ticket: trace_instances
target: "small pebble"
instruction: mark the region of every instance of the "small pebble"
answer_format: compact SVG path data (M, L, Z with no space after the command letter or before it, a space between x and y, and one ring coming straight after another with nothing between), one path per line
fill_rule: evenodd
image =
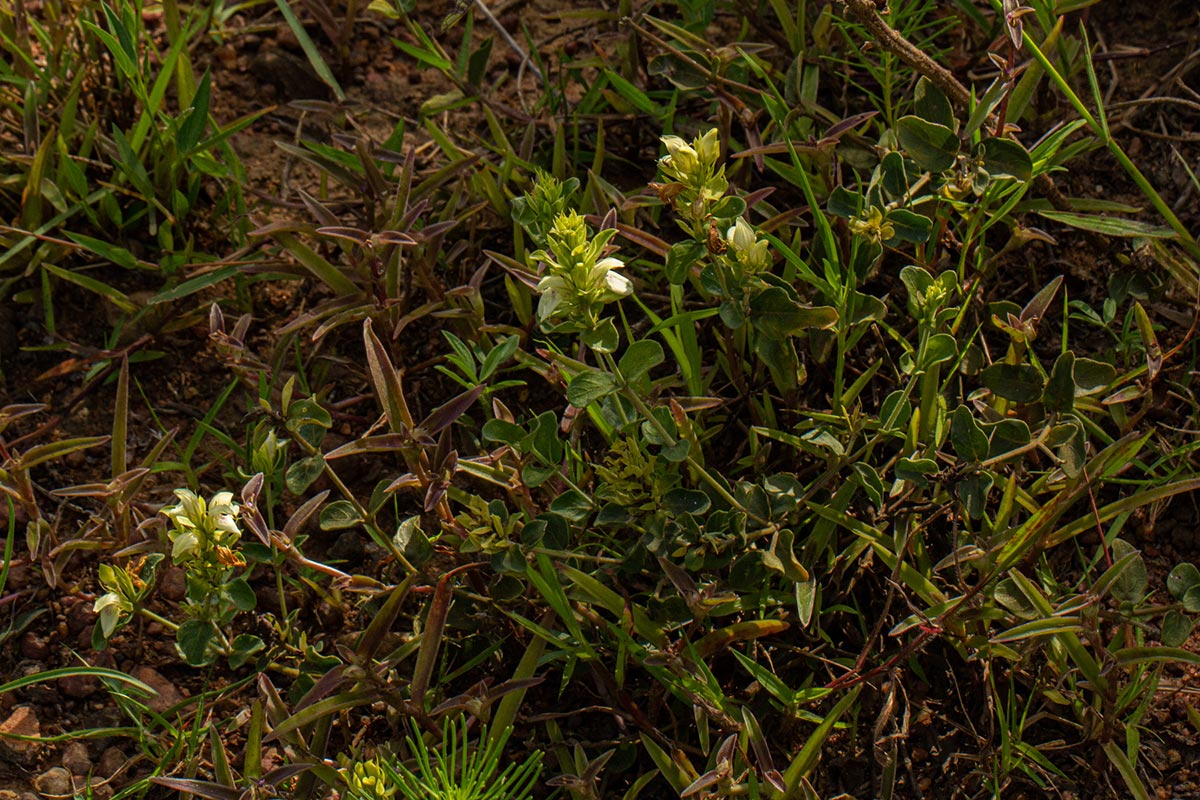
M97 616L91 603L84 602L75 604L67 613L67 626L71 635L77 635L84 631L90 631L94 625Z
M184 570L178 567L172 566L164 571L160 580L159 589L165 598L175 602L181 602L186 595L186 574Z
M158 693L146 701L151 710L161 713L182 701L183 696L173 683L149 666L139 666L131 671L130 675L148 685Z
M50 649L45 639L30 631L25 634L21 640L21 653L24 658L33 660L44 661L50 654Z
M238 56L237 50L231 44L226 44L215 48L213 55L222 67L228 70L233 70L237 68Z
M41 735L40 724L32 706L17 706L0 725L0 733L35 737ZM38 743L26 740L5 738L0 740L0 748L4 755L19 763L28 764L35 760L39 747Z
M86 744L78 740L67 744L63 751L61 765L75 775L88 775L92 769L92 764Z
M105 749L101 755L97 766L98 774L106 778L112 778L118 772L125 762L126 757L122 750L114 745Z
M67 796L71 795L73 790L71 773L66 769L60 766L51 768L34 778L34 786L37 791L44 795Z

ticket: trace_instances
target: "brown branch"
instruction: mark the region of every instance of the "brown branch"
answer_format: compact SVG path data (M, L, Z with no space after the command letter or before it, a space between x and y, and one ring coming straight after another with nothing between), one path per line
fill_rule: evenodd
M848 16L865 27L881 47L895 55L938 87L959 111L969 112L970 92L950 71L938 64L894 29L880 16L873 0L844 0Z

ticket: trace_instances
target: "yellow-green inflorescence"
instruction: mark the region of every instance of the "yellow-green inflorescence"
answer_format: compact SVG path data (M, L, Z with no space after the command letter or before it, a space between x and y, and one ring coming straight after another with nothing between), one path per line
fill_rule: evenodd
M660 197L672 203L680 214L695 221L706 219L711 204L720 200L729 188L724 173L724 166L717 167L720 156L720 143L718 130L714 128L689 142L677 136L670 135L660 138L668 152L659 161L660 170L671 182L659 187Z
M349 769L344 769L340 771L350 790L349 796L357 800L390 800L396 793L397 789L377 758L364 761L358 761Z
M592 236L583 218L573 210L559 214L547 236L547 248L533 253L530 258L545 263L545 271L535 288L541 296L538 307L538 319L544 329L556 329L568 332L590 331L597 327L602 309L605 304L629 295L633 289L630 280L617 271L625 265L621 260L605 254L608 243L616 231L610 228Z
M214 567L243 566L245 561L233 549L242 535L236 520L240 510L230 491L217 492L208 502L187 489L179 489L174 492L180 501L176 505L163 508L162 513L170 519L175 528L167 533L172 543L172 559L178 564L195 561Z
M849 227L852 233L866 239L875 244L879 244L889 241L895 237L895 226L887 220L880 208L872 206L866 217L862 218L854 218L849 221Z
M733 226L729 228L726 235L727 247L726 255L740 265L743 276L748 277L767 271L772 266L772 259L769 249L769 241L759 238L758 232L743 218L739 217Z
M106 592L96 599L93 609L99 616L100 625L105 639L112 636L119 625L123 624L134 612L149 591L150 585L145 578L153 575L153 563L148 574L142 570L146 562L145 558L121 568L106 564L101 564L98 569L98 580Z

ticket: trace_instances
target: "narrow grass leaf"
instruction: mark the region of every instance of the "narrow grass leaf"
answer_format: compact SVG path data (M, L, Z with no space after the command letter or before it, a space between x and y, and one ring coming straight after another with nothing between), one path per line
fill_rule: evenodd
M345 101L345 94L341 87L302 24L297 18L286 0L275 0L289 27L301 46L311 65L323 82L330 87L339 101Z
M1040 216L1078 229L1111 237L1169 239L1176 238L1177 234L1171 228L1159 226L1137 220L1047 209L1036 211Z

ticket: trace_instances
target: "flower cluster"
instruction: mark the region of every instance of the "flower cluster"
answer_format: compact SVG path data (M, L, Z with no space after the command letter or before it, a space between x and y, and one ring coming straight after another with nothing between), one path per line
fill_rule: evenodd
M240 508L233 500L233 493L226 491L218 492L208 502L189 490L179 489L174 492L179 499L177 504L163 509L162 513L170 519L175 528L167 533L172 543L172 557L177 565L194 559L228 567L245 565L242 557L232 550L242 535L237 523Z
M559 215L547 235L547 249L531 253L531 259L545 263L545 271L536 288L541 297L538 307L538 319L544 329L555 329L567 332L593 331L599 325L599 315L603 305L631 294L632 285L628 278L616 271L624 266L621 260L605 254L607 244L616 231L612 229L602 231L592 237L582 217L573 210Z
M873 205L865 218L852 218L849 222L850 231L855 235L864 238L874 244L881 244L892 240L896 234L894 225L887 220L880 208Z
M768 241L758 238L758 232L743 218L739 217L733 226L728 229L726 236L729 256L741 266L744 275L749 276L768 270L772 263Z
M349 796L357 800L389 800L395 795L397 788L383 768L378 758L355 762L352 768L340 770L341 775L346 782L349 789Z
M659 160L659 167L670 183L656 185L660 198L673 204L679 214L694 221L706 220L710 212L710 206L720 200L728 189L728 182L725 177L723 165L717 166L720 156L719 132L714 128L693 140L690 144L680 137L669 135L661 139L668 153Z
M99 615L98 624L103 640L109 639L119 627L126 623L152 589L156 567L163 555L153 554L128 564L124 569L101 563L98 568L98 582L107 591L95 600L93 610Z
M545 247L547 239L547 234L555 219L567 210L574 194L579 189L579 180L573 177L561 182L545 172L537 170L532 188L526 195L514 198L512 202L512 215L514 220L524 227L538 247Z
M626 437L615 441L603 463L595 466L596 475L599 480L595 493L596 499L619 505L631 513L651 513L662 508L665 494L680 483L678 474L654 455L646 454L633 437Z

